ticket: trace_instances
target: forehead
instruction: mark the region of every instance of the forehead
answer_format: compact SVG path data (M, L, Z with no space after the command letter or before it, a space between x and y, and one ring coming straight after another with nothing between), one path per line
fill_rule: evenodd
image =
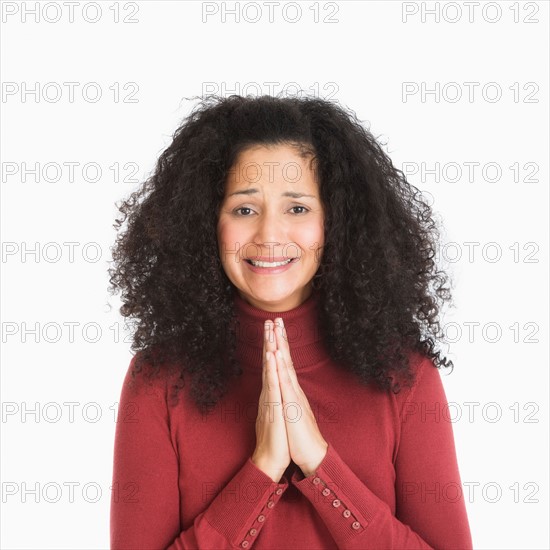
M317 188L315 166L312 155L303 156L296 148L289 145L275 145L269 146L259 145L250 147L240 152L227 175L227 186L231 188L246 187L252 184L273 184L304 189L308 188L313 189Z

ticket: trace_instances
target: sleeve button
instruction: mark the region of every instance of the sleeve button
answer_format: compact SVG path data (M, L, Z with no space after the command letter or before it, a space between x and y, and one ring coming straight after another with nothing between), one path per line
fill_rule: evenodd
M278 488L276 491L277 496L278 495L282 494L283 490L282 488Z
M257 521L259 522L263 522L265 520L265 516L262 514L261 514L257 517Z
M357 521L356 521L352 523L352 528L356 530L360 528L361 526L359 522Z
M275 505L274 501L268 501L267 506L269 508L273 508L274 504Z
M351 513L349 509L346 509L345 511L344 509L343 516L347 518L350 517Z
M341 503L339 499L334 499L332 503L335 508L340 506Z
M255 528L251 528L253 529L250 529L249 533L251 536L255 536L257 534L257 530Z
M326 488L322 491L322 493L324 496L328 496L330 493L330 489Z
M313 480L313 483L316 484L316 485L320 483L320 479L319 477L315 477Z
M247 540L244 540L243 542L242 540L241 547L245 548L248 547L249 543Z

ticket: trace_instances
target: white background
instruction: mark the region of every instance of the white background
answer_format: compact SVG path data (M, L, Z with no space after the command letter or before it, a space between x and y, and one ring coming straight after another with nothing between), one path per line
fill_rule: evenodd
M185 99L205 93L296 93L296 83L303 91L348 105L383 144L397 167L407 168L408 179L429 197L445 228L440 264L453 275L455 304L444 316L455 371L443 379L453 417L458 457L475 549L549 549L548 522L548 39L549 2L432 2L368 1L317 2L318 22L311 2L300 2L301 15L288 1L274 7L272 22L264 2L240 2L240 22L222 10L236 7L234 2L119 2L79 3L72 14L62 2L3 2L1 35L2 279L2 425L2 548L109 548L109 506L116 404L130 359L130 333L118 311L120 300L107 294L110 248L115 238L116 205L146 178L180 122L196 103ZM67 162L77 163L71 182ZM39 163L39 174L25 174Z

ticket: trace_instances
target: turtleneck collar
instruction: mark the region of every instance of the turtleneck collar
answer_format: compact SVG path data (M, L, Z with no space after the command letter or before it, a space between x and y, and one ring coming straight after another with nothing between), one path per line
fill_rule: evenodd
M268 319L274 320L278 317L282 318L287 332L288 342L295 371L316 365L329 357L328 352L323 343L319 328L317 307L318 301L318 292L314 289L308 298L301 304L290 310L281 312L269 312L253 306L241 297L238 292L234 290L234 303L237 320L237 358L243 367L262 370L263 364L262 357L264 328L264 322Z

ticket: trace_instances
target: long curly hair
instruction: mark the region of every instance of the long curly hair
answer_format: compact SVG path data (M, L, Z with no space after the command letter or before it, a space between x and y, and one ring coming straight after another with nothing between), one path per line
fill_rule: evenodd
M409 360L412 351L428 356L437 368L454 366L435 349L437 339L443 339L439 318L441 304L452 299L445 272L437 270L434 258L440 234L430 208L417 188L409 184L373 136L347 108L316 97L204 96L174 133L172 142L162 153L151 176L117 208L124 215L113 224L117 232L127 220L127 227L117 235L115 246L111 248L114 267L109 269L110 294L122 290L121 314L135 323L132 348L136 353L132 374L145 370L148 378L175 367L178 377L171 387L175 395L185 384L186 372L191 379L191 396L199 410L206 411L226 393L229 377L243 374L235 358L236 332L233 305L233 286L224 271L219 257L216 228L227 175L240 152L252 145L297 144L314 151L320 193L325 212L325 246L313 284L319 295L319 327L332 359L357 375L359 382L395 392L414 383L414 370Z

